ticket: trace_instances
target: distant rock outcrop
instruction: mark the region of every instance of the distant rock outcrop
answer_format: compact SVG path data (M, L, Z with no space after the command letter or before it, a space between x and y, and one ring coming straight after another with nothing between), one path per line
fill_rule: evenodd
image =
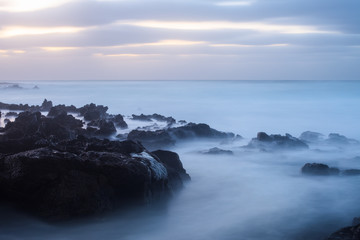
M146 121L150 122L154 120L162 122L167 122L168 125L171 125L177 122L176 121L173 117L166 117L156 113L155 113L151 115L143 115L145 114L137 115L133 114L132 117L133 120Z
M206 151L201 152L204 154L217 155L233 155L233 152L230 150L226 150L215 147L210 149Z
M302 168L301 170L302 174L309 175L328 176L332 175L351 176L355 176L360 175L360 170L358 169L353 169L339 170L338 168L330 167L328 165L320 163L306 163Z
M325 140L324 139L324 135L320 133L309 131L305 131L307 132L303 132L300 136L299 139L305 142L311 143L315 143L321 141Z
M330 168L328 165L320 163L306 163L302 168L301 170L302 174L311 175L319 175L323 176L334 175L339 175L340 171L338 168Z
M337 133L330 133L328 137L328 139L326 139L326 142L330 144L343 145L355 144L359 144L358 140L350 139L344 136Z
M236 136L232 133L221 132L211 128L206 124L198 124L190 123L180 127L164 129L165 130L149 131L145 131L135 130L131 131L128 135L128 140L135 140L139 141L146 147L150 149L165 148L173 146L178 141L194 139L198 138L205 139L216 139L220 140L229 138L233 138Z
M278 135L269 135L264 132L259 132L256 138L253 138L250 142L246 147L249 148L256 148L264 151L285 150L292 150L296 149L299 150L304 149L308 149L308 145L302 141L294 137L289 134L284 135L286 136Z

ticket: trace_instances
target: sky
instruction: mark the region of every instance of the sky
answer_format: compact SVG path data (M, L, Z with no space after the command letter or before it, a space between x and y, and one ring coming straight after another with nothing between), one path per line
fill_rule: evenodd
M205 0L34 0L0 0L0 81L25 80L360 80L360 0L253 0L231 1Z

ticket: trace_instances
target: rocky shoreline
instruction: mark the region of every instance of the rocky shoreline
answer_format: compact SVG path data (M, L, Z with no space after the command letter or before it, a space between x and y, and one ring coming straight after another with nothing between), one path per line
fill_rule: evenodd
M114 133L115 125L125 127L123 119L118 116L106 115L106 107L91 104L78 109L72 107L60 106L53 107L51 102L45 100L42 106L12 105L0 104L3 108L7 107L13 110L22 110L13 122L8 122L1 131L0 140L0 183L1 201L9 201L24 211L48 220L67 219L92 215L123 207L129 204L146 204L168 198L176 191L180 189L190 178L183 167L178 154L168 151L161 151L149 152L140 142L131 140L119 141L111 141L106 138ZM67 113L68 111L78 113L97 127L84 127L84 122ZM47 116L42 115L38 110L50 111Z
M198 124L181 121L177 122L174 118L157 114L147 115L132 115L130 120L147 122L152 125L130 129L127 120L120 114L115 115L107 113L108 107L91 103L79 108L72 106L59 105L53 106L52 102L45 99L42 105L14 104L0 103L0 110L7 110L2 121L7 124L0 128L0 201L7 201L16 205L19 209L47 220L64 220L93 215L118 209L133 204L149 204L165 200L174 195L190 178L183 166L177 153L168 150L182 141L203 139L219 142L233 142L243 139L240 135L218 131L203 123ZM289 135L269 135L261 131L246 145L240 148L253 151L267 152L300 150L308 150L311 144L325 144L337 146L357 146L360 142L332 132L326 139L321 133L306 131L298 138ZM352 176L360 174L359 169L340 169L321 163L307 163L300 169L304 177L319 176ZM329 240L359 239L360 224L354 220L353 226L342 229L330 235ZM215 147L198 153L208 155L234 155L233 151Z

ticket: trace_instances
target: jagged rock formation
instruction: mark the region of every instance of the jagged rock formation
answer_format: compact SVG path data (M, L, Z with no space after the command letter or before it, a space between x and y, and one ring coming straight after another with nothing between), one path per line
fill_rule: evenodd
M189 178L184 169L177 154L171 152L151 154L139 143L132 141L110 141L106 139L89 138L95 134L83 128L84 123L63 111L52 112L51 117L45 117L39 112L21 112L14 122L9 122L4 129L4 133L0 137L0 201L10 201L20 208L30 213L49 219L65 219L95 214L125 206L130 203L147 203L161 199L166 199ZM100 120L99 134L108 134L114 131L114 124L105 120ZM90 107L89 117L98 116L93 107Z

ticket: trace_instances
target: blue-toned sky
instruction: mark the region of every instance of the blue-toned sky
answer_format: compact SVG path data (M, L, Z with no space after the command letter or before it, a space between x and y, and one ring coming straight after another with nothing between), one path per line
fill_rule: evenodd
M211 79L265 80L269 79L340 80L360 80L360 0L255 0L233 1L199 0L33 0L0 0L0 80L31 80L126 79L159 80L183 79L188 80Z

